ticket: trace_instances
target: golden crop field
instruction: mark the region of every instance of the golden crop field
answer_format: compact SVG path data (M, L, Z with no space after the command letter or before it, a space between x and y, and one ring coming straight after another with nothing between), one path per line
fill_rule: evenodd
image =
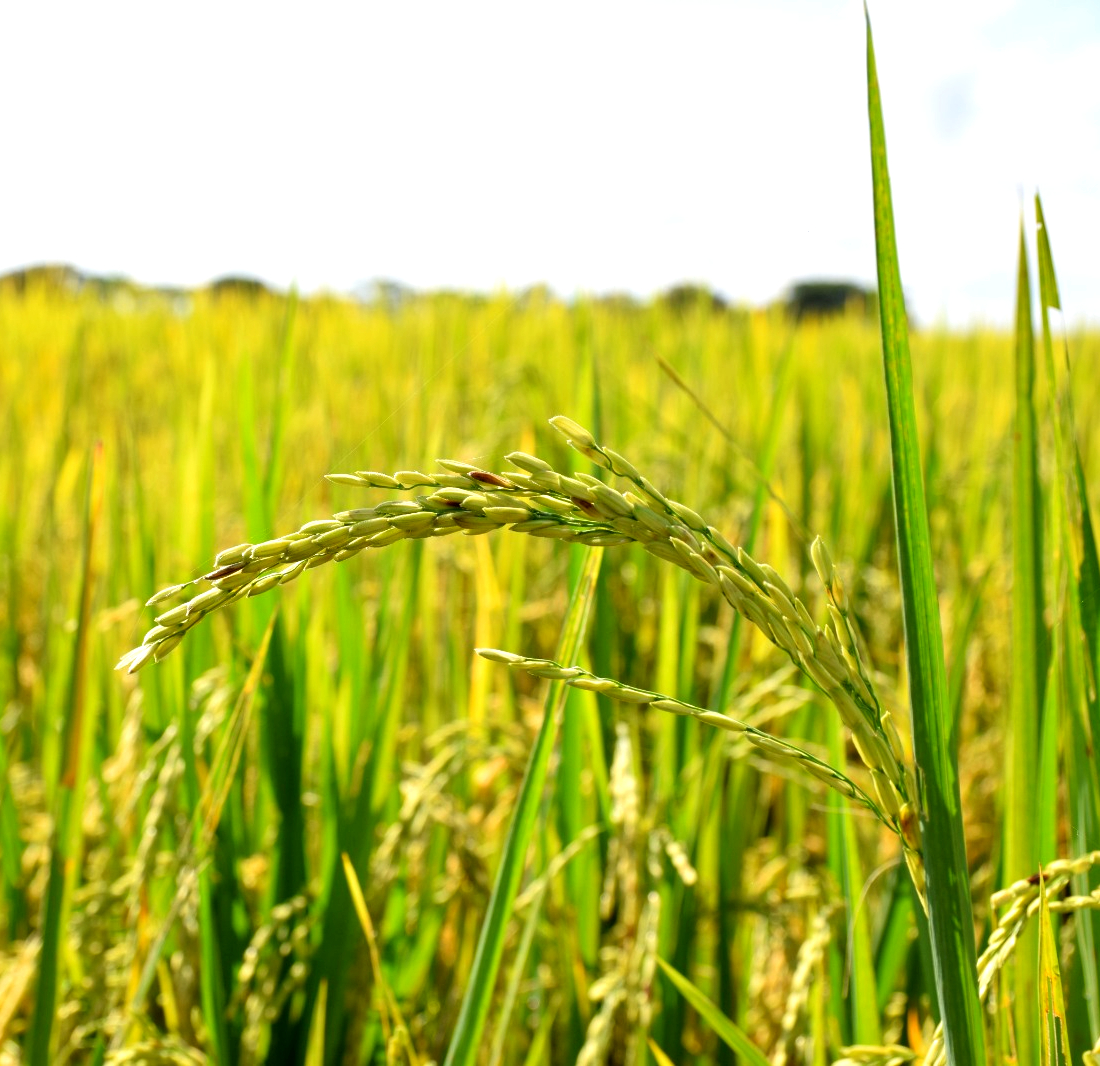
M780 573L819 620L825 600L806 539L820 533L843 575L878 693L900 722L907 706L891 514L888 430L876 323L854 316L793 326L778 313L448 296L413 298L394 310L339 300L194 296L186 308L152 295L125 303L44 288L0 293L0 411L9 444L0 458L3 901L0 905L0 1031L6 1061L23 1061L44 979L55 985L54 1055L79 1061L441 1061L453 1031L528 753L542 719L545 684L474 656L475 645L551 657L588 548L509 533L397 543L306 574L287 588L219 610L163 662L129 676L112 668L154 622L143 602L161 586L198 577L224 546L265 540L340 510L369 507L394 493L325 482L324 472L435 470L438 455L497 472L513 449L541 455L561 471L599 472L546 424L560 412L591 428L649 479ZM804 1062L802 1046L928 1042L933 1023L907 875L896 839L814 778L702 723L575 689L568 698L490 1005L480 1062L640 1060L661 1050L673 1061L722 1061L721 1042L655 966L657 956L688 976L760 1047ZM912 338L933 544L962 777L970 878L977 920L986 924L1003 857L1005 721L1011 695L1012 337L927 331ZM597 674L731 715L863 777L821 695L753 625L738 627L719 591L634 545L606 546L577 663ZM1086 474L1095 484L1097 396L1085 380L1075 392ZM373 922L370 946L352 905L340 853L349 854ZM1051 859L1067 846L1073 819L1051 817ZM1100 339L1072 336L1074 361L1089 366ZM38 970L49 921L58 940L52 970ZM64 883L56 917L45 903L51 876Z

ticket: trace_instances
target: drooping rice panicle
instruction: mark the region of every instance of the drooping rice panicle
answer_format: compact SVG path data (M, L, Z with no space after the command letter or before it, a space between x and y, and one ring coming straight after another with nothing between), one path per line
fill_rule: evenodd
M837 907L834 903L821 909L814 915L807 938L801 944L781 1023L780 1042L772 1058L772 1066L786 1066L793 1058L801 1031L799 1023L807 1007L813 979L832 937L830 922Z
M572 687L601 694L619 702L642 708L649 707L678 715L691 717L703 723L741 737L767 760L779 765L796 767L870 810L890 829L897 832L896 827L886 812L862 789L843 773L804 750L732 717L654 692L626 685L616 680L597 676L577 666L567 667L548 659L528 658L496 649L478 648L477 653L487 659L544 679L559 680Z
M497 473L455 460L438 460L444 472L399 471L391 475L372 471L327 475L334 484L391 490L429 489L428 493L339 512L328 519L308 522L293 533L256 544L240 544L218 553L212 569L200 579L161 590L148 601L157 607L188 589L202 588L187 600L161 612L139 646L122 657L117 667L132 673L170 653L195 624L241 598L258 595L295 579L308 569L402 541L461 534L475 536L506 528L528 535L597 547L634 543L712 586L831 699L852 735L854 746L871 775L874 798L859 794L904 840L904 853L919 894L923 895L924 879L915 783L891 716L883 711L863 662L840 578L820 538L813 543L812 558L829 598L829 619L820 627L784 579L768 564L758 562L687 506L666 496L619 454L599 444L590 432L562 415L550 422L582 454L633 486L625 494L591 476L559 474L547 461L520 451L506 456L516 470ZM761 749L778 742L762 733L753 743ZM834 772L805 760L800 761L818 775Z
M609 786L611 805L608 818L610 832L603 887L598 901L601 917L612 924L607 945L600 953L601 972L588 989L588 998L602 1006L589 1022L584 1043L576 1062L594 1064L607 1061L611 1033L622 1032L622 1060L627 1066L638 1061L640 1041L648 1032L652 1021L653 983L658 962L658 937L661 908L661 893L644 887L646 871L653 876L652 864L647 858L668 836L667 830L647 830L642 813L644 803L643 786L636 772L636 757L630 729L621 721L617 723Z

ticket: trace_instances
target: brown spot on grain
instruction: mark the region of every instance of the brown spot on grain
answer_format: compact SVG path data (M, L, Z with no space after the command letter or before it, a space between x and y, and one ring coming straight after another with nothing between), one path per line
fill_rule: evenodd
M502 477L494 473L486 471L475 470L469 472L469 477L481 483L501 487L510 488L514 487L513 483Z
M245 564L243 563L232 564L222 567L204 575L204 580L212 582L224 579L238 573L244 569Z

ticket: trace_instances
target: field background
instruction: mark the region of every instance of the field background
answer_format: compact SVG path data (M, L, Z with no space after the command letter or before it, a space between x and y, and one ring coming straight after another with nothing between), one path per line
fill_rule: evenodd
M776 568L810 604L822 604L806 538L821 533L842 571L886 699L906 715L890 501L890 468L878 323L856 316L794 326L780 312L523 297L414 296L395 306L197 293L183 302L148 294L108 300L33 287L0 295L0 938L0 1062L24 1062L34 1005L53 822L64 805L64 770L79 767L70 808L58 972L52 1052L63 1060L293 1062L443 1061L512 807L542 706L542 689L472 655L476 645L551 656L584 550L509 534L400 544L309 573L289 588L236 605L196 629L169 659L130 678L112 668L152 624L149 594L205 572L219 548L267 538L382 495L324 482L328 471L431 469L437 456L497 469L515 448L584 470L545 419L563 413L588 426L662 488ZM815 1063L847 1042L926 1041L933 1021L905 873L887 836L813 787L760 769L747 751L688 720L636 713L595 696L572 692L528 874L536 892L511 929L481 1061L638 1061L654 1056L646 1035L676 1063L734 1060L651 962L654 952L686 974L768 1051ZM971 881L980 924L997 877L1010 657L1012 340L1008 333L918 331L911 344L953 707L957 714ZM607 676L729 711L825 753L844 747L832 714L750 626L731 648L732 609L688 576L632 547L606 549L583 664ZM1085 480L1100 485L1098 334L1071 336ZM102 502L90 553L91 600L81 612L89 469L96 441ZM383 979L379 981L339 862L351 856L373 920ZM621 988L604 1051L594 1046L594 1023L613 988ZM221 819L206 838L193 818L215 795ZM227 773L217 753L239 734L238 760ZM390 1041L396 1003L410 1035ZM713 416L667 374L668 363Z

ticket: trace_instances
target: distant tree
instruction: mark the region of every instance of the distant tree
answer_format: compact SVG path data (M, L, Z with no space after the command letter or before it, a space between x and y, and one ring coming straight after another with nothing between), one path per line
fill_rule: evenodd
M825 280L809 280L793 284L784 301L786 311L797 320L814 317L826 317L854 312L869 317L877 317L878 303L876 291L853 282Z
M261 280L253 277L240 275L227 275L218 278L209 284L208 288L211 293L217 296L231 295L254 299L265 295L278 295L275 291Z
M716 314L728 310L728 302L721 296L705 286L693 283L682 283L669 288L658 299L672 310L680 313L699 308Z
M620 313L629 313L637 311L641 305L638 299L629 293L611 292L594 298L593 303L608 310Z
M16 270L0 276L0 288L22 294L29 288L40 287L75 292L82 288L86 280L85 276L76 268L68 264L39 264Z

